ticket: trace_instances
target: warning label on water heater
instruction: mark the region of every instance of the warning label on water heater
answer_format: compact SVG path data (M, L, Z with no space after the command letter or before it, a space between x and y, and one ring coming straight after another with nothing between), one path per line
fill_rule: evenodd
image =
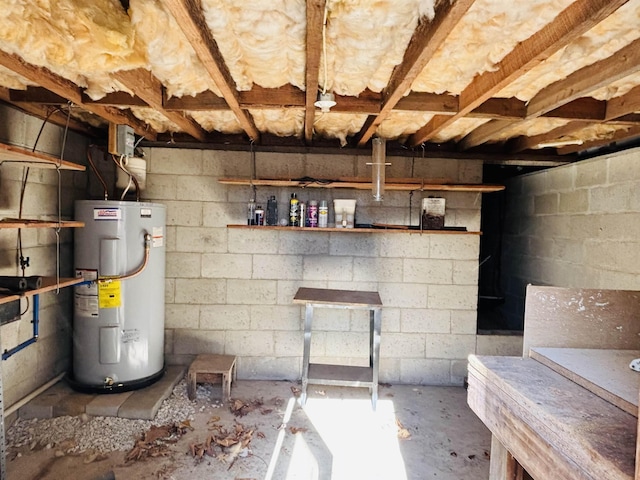
M98 290L99 308L116 308L121 306L121 283L117 280L110 281L98 281Z
M94 208L93 216L95 220L120 220L122 217L122 213L120 208Z

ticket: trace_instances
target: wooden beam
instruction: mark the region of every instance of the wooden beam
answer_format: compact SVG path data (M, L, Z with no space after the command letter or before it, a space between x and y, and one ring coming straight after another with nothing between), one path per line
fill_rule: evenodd
M169 111L164 109L163 100L163 87L160 81L148 70L141 68L133 70L124 70L113 73L112 76L130 90L152 108L174 123L185 132L201 141L206 141L206 132L194 121L183 113L175 111Z
M589 125L589 122L579 121L574 121L551 130L545 133L529 137L521 136L507 142L507 151L510 153L516 153L535 148L542 144L549 143L561 140L564 136L568 135Z
M355 139L360 148L365 145L375 132L378 127L389 114L399 101L410 89L412 84L456 25L472 5L474 0L458 0L454 2L445 1L437 3L434 19L430 22L425 17L421 18L404 54L402 62L394 68L388 84L383 91L383 100L379 114L375 116L369 116Z
M440 94L421 92L412 92L398 100L394 108L395 111L406 111L431 112L445 114L455 114L458 110L458 97L453 95L445 94Z
M226 110L231 110L225 99L220 97L212 92L208 90L195 95L197 96L168 97L165 90L164 94L163 103L165 110L207 111ZM242 91L241 94L240 98L242 98Z
M606 117L606 112L607 102L590 97L583 97L564 104L542 115L547 118L560 118L580 120L605 121Z
M636 40L611 56L575 71L564 79L553 83L543 89L528 103L526 120L536 118L569 102L636 72L640 69L640 40ZM510 123L493 121L481 126L465 137L461 143L461 149L468 149L495 138L498 134L512 127Z
M636 112L640 112L640 86L637 86L622 96L611 98L607 103L605 117L607 119L612 119Z
M25 113L38 118L43 119L47 118L50 123L63 127L68 124L69 129L92 137L97 136L99 130L89 126L86 124L77 120L72 117L70 119L64 111L51 112L60 107L57 105L50 105L27 102L11 101L11 93L18 90L10 90L0 86L0 100Z
M640 71L640 39L624 47L611 56L575 71L567 77L544 88L529 102L527 110L527 118L534 118L541 115L570 101L578 98L636 72Z
M205 68L221 92L227 103L236 116L240 125L250 138L255 142L259 141L260 134L251 116L241 107L239 94L234 81L211 32L206 23L200 2L196 0L162 0L162 4L174 17Z
M313 136L313 130L315 118L315 112L316 108L314 104L317 97L319 82L319 72L323 41L322 38L325 18L326 0L307 0L306 5L306 61L305 84L306 91L305 98L305 106L304 139L307 144L311 143Z
M556 151L561 155L571 154L597 147L604 146L617 142L631 139L636 137L640 137L640 126L636 127L633 127L629 129L621 129L615 132L610 138L588 141L580 145L573 145L560 148Z
M466 115L518 78L526 73L545 60L554 53L599 23L629 0L577 0L560 13L555 19L529 38L520 43L498 63L493 71L480 74L464 90L460 96L460 107L458 113L452 116L436 116L409 138L408 145L417 145L432 138L445 128Z
M254 84L251 90L240 92L240 103L243 108L262 109L286 108L293 107L305 107L305 92L290 84L277 88L264 88Z
M144 107L148 104L138 97L123 91L119 91L117 92L112 92L97 100L93 100L84 93L83 94L83 104L96 104L113 106L124 107Z
M116 108L92 104L84 104L81 89L72 82L58 75L43 67L37 67L26 62L17 55L9 54L0 50L0 64L31 81L60 96L65 98L70 102L76 104L110 122L131 126L137 134L149 139L155 139L156 133L145 124L130 113Z

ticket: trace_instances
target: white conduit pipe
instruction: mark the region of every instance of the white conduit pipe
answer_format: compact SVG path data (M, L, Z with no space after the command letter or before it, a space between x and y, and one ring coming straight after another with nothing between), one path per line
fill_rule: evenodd
M15 411L52 386L59 381L65 376L65 371L52 379L40 387L18 401L11 405L11 406L4 410L4 417L8 416L15 412Z

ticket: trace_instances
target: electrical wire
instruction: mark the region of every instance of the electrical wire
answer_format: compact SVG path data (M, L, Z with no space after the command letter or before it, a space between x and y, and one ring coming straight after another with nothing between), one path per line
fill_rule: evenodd
M22 242L22 229L18 227L17 236L17 255L16 262L21 270L22 272L22 276L26 276L26 269L28 266L28 260L25 260ZM22 220L22 216L26 187L30 171L30 167L24 167L21 183L19 202L19 211L18 218ZM52 115L57 112L62 111L61 107L55 107L46 115L37 135L32 148L32 152L35 152L37 145L45 127Z
M71 102L69 105L65 127L63 134L63 138L60 159L56 167L56 169L58 180L57 184L58 206L58 223L55 229L56 239L56 294L59 294L60 290L60 235L62 220L61 218L62 214L61 210L62 206L61 193L61 168L64 157L64 153L65 151L71 112Z
M322 33L323 48L324 68L324 81L322 93L323 95L326 94L327 89L328 77L328 70L327 72L328 65L326 47L326 28L328 13L328 3L325 4Z
M104 200L108 200L108 188L106 183L104 179L98 170L92 158L91 149L95 145L89 145L87 152L87 158L90 166L92 170L96 176L99 180L103 187L104 195ZM88 189L88 183L87 186Z

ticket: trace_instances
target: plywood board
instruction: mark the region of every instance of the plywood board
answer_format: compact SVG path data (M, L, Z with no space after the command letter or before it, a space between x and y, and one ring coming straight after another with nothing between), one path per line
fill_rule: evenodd
M531 357L578 384L636 417L638 416L638 393L640 389L640 373L630 369L629 364L634 358L640 358L640 350L613 350L591 349L551 348L536 347L530 350Z
M524 324L523 347L524 356L528 356L529 348L536 347L587 348L634 350L640 348L640 291L588 289L575 289L528 285L526 294Z

